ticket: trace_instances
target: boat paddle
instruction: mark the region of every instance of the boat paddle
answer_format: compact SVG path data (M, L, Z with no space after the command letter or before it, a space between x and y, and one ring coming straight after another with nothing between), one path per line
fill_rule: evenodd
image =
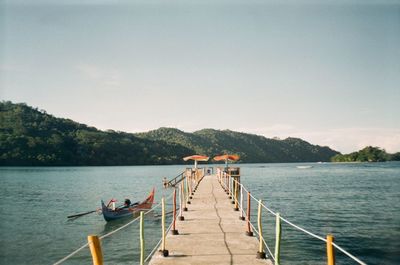
M96 212L101 209L97 209L95 210L94 210L82 213L71 215L66 217L68 218L68 219L81 217L82 216ZM139 204L139 202L136 202L130 205L131 206L135 206ZM119 205L121 206L117 206L116 209L120 208L125 205ZM109 205L113 200L113 199L107 204Z
M73 215L67 216L67 218L75 218L83 216L89 214L96 212L98 210L94 210L86 212Z

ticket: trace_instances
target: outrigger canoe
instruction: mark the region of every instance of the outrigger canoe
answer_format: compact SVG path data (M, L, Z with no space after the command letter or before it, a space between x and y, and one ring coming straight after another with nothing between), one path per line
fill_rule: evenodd
M153 206L155 190L154 187L152 191L146 199L141 202L138 202L130 204L129 207L117 207L114 209L111 208L110 205L113 201L112 199L108 204L109 205L105 205L103 199L101 202L102 209L102 213L104 218L107 222L110 221L119 219L131 216L136 216L142 211L150 209Z

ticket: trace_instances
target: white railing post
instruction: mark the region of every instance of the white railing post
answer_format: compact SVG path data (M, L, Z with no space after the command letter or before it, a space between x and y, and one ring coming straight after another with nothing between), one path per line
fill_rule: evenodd
M166 248L166 230L165 223L166 219L165 206L165 199L163 196L162 201L162 223L161 221L162 227L162 239L161 252L164 257L167 257L169 254L168 250Z
M280 263L280 251L281 233L281 225L280 214L278 213L276 213L276 232L275 249L275 265L279 265Z
M142 211L140 211L140 247L141 251L140 254L140 265L144 265L144 261L145 257L144 258L145 251L145 247L144 230L144 212Z

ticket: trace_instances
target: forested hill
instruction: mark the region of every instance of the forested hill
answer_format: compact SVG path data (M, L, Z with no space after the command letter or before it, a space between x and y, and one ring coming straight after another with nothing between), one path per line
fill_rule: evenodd
M13 104L9 102L0 102L0 165L24 166L33 165L44 165L48 166L65 165L131 165L154 164L173 164L182 162L182 157L193 151L179 144L168 144L162 141L150 140L139 138L132 134L112 131L101 131L83 124L77 123L71 120L58 118L23 104Z
M162 128L144 133L133 134L109 130L103 131L67 119L57 118L43 111L26 105L2 101L0 105L0 165L5 166L61 166L84 165L133 165L156 164L174 164L183 163L182 157L196 153L205 154L211 156L224 153L238 153L241 157L241 162L296 162L329 161L331 157L339 153L329 148L312 145L300 139L290 138L283 140L270 139L256 135L236 132L228 130L221 131L210 129L206 129L190 133L170 128Z
M257 135L226 130L205 129L192 133L188 133L172 128L159 128L159 129L143 133L136 134L136 136L146 139L153 140L162 140L168 143L180 144L187 147L200 154L215 155L223 153L232 153L239 154L242 162L262 163L263 162L305 162L330 161L330 158L339 153L327 147L323 147L311 144L298 138L288 138L284 140L271 139Z
M400 161L400 152L399 152L392 154L387 153L385 150L378 147L377 147L368 146L358 151L348 154L338 154L331 158L332 163L333 162L375 162L396 161Z

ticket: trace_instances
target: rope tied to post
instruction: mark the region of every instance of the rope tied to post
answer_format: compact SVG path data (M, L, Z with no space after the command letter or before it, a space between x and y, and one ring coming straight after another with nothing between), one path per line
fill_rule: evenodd
M280 248L281 226L280 220L281 221L306 234L314 238L327 243L327 239L326 239L311 232L291 222L283 217L278 213L269 208L261 202L259 205L266 210L271 214L276 217L276 237L275 255L273 255L264 239L261 234L254 226L250 221L249 224L252 228L255 233L261 238L260 242L265 246L269 253L276 263L278 265L280 261L279 254L280 256ZM244 185L233 178L230 177L226 172L219 173L219 181L223 189L227 190L227 194L233 194L236 185L240 186L240 192L243 193L243 191L248 192L248 197L258 203L262 201L253 196ZM338 250L359 264L366 265L365 263L332 241L330 244L331 245ZM239 203L239 208L243 210L243 201L238 199L236 196L232 196L235 202ZM229 181L224 181L223 178L224 174L228 175L226 178ZM249 211L246 215L246 218L249 218ZM279 231L277 230L279 225Z
M134 223L140 220L140 216L139 216L122 226L106 234L99 237L98 237L100 241L118 232L119 231L124 229ZM90 241L86 243L80 247L63 258L54 263L53 265L57 265L61 264L72 257L90 245ZM151 209L143 213L144 217L152 212L153 212L158 208L162 206L162 201L155 206ZM171 198L172 198L173 194L172 192L168 197L166 197L167 200Z

